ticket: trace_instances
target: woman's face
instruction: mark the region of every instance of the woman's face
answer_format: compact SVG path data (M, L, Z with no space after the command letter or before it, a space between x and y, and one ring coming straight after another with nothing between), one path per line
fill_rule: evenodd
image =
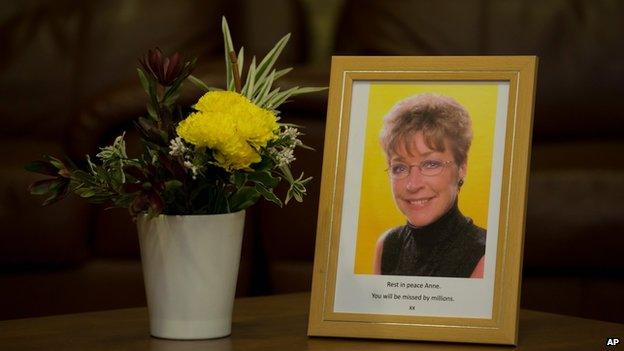
M412 141L407 145L409 151L402 142L395 153L390 156L389 163L390 174L394 199L398 207L412 225L419 227L427 225L437 220L451 208L456 200L459 189L459 180L464 178L466 171L466 164L457 165L454 160L448 139L444 139L445 151L441 152L429 148L426 143L422 132L417 132L412 137ZM441 171L438 175L422 175L417 165L427 167L443 165ZM391 176L393 172L403 171L408 173L404 178Z

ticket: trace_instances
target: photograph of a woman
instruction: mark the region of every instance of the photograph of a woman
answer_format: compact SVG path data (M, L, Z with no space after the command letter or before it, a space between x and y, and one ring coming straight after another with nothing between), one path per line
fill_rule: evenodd
M476 334L486 340L507 338L507 343L516 334L527 182L529 159L532 104L536 57L387 57L334 56L333 61L328 107L310 315L309 335L404 338L436 338L447 341L468 340L477 342Z
M384 117L380 138L381 146L386 157L388 175L395 204L406 219L406 224L388 230L380 236L375 247L373 262L373 273L387 275L479 278L483 277L486 231L460 212L458 205L458 198L467 173L467 157L473 138L471 119L466 109L453 98L436 94L424 93L409 97L397 103Z

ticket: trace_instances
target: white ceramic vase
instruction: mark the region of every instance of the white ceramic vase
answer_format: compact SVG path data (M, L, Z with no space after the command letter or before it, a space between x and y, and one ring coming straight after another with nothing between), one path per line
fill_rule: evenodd
M245 211L240 211L235 213L212 215L169 216L163 215L150 219L145 216L137 217L137 223L150 323L150 334L156 337L171 339L206 339L226 336L231 333L231 319L240 257Z

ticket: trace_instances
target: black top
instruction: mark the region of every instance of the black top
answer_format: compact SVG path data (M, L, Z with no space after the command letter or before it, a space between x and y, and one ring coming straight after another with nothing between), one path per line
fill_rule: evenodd
M418 228L408 224L390 230L384 240L381 262L381 274L386 275L451 277L470 277L476 266L485 253L486 230L475 225L471 219L462 215L456 203L450 210L436 221L426 226Z

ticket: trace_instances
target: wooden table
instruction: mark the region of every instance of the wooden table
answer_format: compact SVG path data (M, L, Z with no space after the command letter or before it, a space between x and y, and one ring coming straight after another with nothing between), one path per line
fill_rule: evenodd
M307 337L307 319L309 303L308 293L236 299L231 337L204 341L177 341L165 340L149 337L147 308L137 308L5 321L0 321L0 351L25 350L164 350L186 351L193 350L514 350L514 347L485 345L392 341ZM611 350L624 349L623 345L616 347L605 347L606 337L618 337L624 344L624 325L526 310L521 310L519 350Z

